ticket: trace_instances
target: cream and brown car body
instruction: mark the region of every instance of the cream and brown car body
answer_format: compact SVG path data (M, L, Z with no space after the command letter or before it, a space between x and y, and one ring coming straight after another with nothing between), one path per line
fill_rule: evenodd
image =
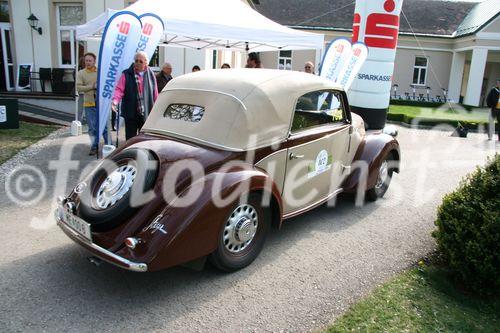
M76 186L68 196L60 199L60 206L56 214L58 223L66 234L97 257L126 269L138 271L155 271L209 256L215 265L225 270L239 269L249 264L259 253L270 225L280 227L285 219L301 214L333 198L341 192L354 192L361 187L373 200L385 194L393 171L397 172L400 155L398 142L393 137L379 132L366 134L362 118L350 112L345 91L327 80L307 73L260 69L233 69L229 70L208 70L182 76L171 81L160 94L139 136L129 140ZM148 180L139 187L152 193L147 201L135 206L127 202L140 176ZM145 161L154 166L146 174L143 170ZM115 167L103 168L108 161L115 162ZM185 199L195 193L197 197L190 201ZM184 205L175 204L184 201Z

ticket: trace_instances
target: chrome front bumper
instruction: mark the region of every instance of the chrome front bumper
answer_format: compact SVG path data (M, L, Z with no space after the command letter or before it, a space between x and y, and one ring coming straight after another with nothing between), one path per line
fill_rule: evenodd
M61 219L56 216L57 225L62 229L64 233L74 241L79 244L85 248L94 255L103 260L118 267L137 272L146 272L148 268L147 264L143 263L139 263L133 262L129 260L119 256L114 253L107 250L91 242L87 239L82 236L65 224Z

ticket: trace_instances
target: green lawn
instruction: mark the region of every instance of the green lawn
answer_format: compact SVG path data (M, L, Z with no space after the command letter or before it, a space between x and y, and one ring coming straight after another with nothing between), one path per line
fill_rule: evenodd
M51 125L43 125L24 122L20 122L20 129L0 129L0 165L13 156L19 151L38 141L55 130L59 128L59 126Z
M487 300L468 296L456 290L444 269L433 266L420 268L415 268L402 274L378 288L370 295L356 304L330 328L325 332L453 332L500 332L500 298Z
M399 115L406 116L411 121L412 118L427 119L436 121L443 120L476 123L488 123L488 111L484 109L473 109L471 112L458 106L453 106L453 109L443 104L443 107L435 108L400 105L390 105L389 112L389 118Z

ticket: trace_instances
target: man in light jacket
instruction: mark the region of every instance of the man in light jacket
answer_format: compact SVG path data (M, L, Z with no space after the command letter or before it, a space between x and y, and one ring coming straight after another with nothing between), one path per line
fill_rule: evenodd
M83 102L85 116L88 126L88 133L90 138L91 144L89 155L96 155L99 141L98 136L96 102L95 104L96 94L97 70L95 65L96 61L96 54L88 52L84 56L85 68L79 71L77 75L77 87L78 93L84 95L84 104ZM109 144L109 138L108 131L106 126L103 133L103 136L105 144Z

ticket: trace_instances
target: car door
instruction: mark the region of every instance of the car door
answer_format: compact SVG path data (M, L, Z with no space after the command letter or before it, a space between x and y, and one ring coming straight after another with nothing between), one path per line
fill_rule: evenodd
M302 96L298 100L295 110L289 138L287 144L287 162L283 190L284 216L288 217L299 213L327 200L335 194L339 187L343 172L348 167L344 165L349 143L349 137L351 128L341 101L340 93L333 91L315 91Z

